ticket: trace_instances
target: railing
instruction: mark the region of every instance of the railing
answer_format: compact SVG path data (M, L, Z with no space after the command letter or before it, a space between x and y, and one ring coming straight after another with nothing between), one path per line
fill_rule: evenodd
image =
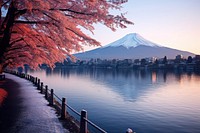
M54 106L57 111L60 112L60 118L65 121L66 117L69 117L69 115L67 111L67 109L69 109L79 117L80 117L80 121L78 122L76 122L79 127L79 133L87 133L91 131L88 131L88 124L89 124L99 132L103 133L107 133L107 132L95 124L87 118L87 112L86 110L82 110L81 113L80 113L74 109L69 105L66 103L66 99L64 98L62 98L62 99L55 94L53 89L49 89L47 85L43 85L45 84L38 78L28 74L16 72L17 71L9 71L7 70L6 72L28 80L32 82L37 88L39 91L40 89L40 93L45 94L45 98L49 103L50 106Z

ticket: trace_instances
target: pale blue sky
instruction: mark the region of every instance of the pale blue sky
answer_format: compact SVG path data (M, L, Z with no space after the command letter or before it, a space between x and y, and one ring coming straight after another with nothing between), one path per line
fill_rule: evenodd
M129 33L138 33L145 38L155 43L172 48L188 51L192 52L196 54L200 54L200 0L130 0L125 4L123 6L122 12L127 12L126 17L135 23L134 25L130 25L127 29L118 29L115 33L105 27L106 26L98 25L96 27L94 38L101 42L102 46L110 43L124 36ZM85 50L94 49L94 47L90 48L86 48Z

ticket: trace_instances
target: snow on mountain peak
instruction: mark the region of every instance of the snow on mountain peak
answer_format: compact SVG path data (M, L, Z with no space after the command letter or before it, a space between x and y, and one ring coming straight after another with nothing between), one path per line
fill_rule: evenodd
M143 37L136 33L131 33L129 34L128 34L122 38L116 41L105 46L104 45L104 49L106 47L111 47L109 46L114 47L123 46L127 48L136 47L140 45L142 45L154 47L161 47L160 45L156 44L145 39Z

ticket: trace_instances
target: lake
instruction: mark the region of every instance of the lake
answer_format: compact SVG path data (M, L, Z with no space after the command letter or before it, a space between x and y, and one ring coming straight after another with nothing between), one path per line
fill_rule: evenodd
M142 70L144 71L105 69L73 69L69 68L67 69L63 69L32 71L28 71L29 74L39 77L45 84L54 89L56 94L60 97L65 97L68 104L78 111L83 109L87 110L89 119L97 125L110 133L125 133L128 127L139 133L200 133L200 74L196 74L191 72L186 72L172 71L174 72Z

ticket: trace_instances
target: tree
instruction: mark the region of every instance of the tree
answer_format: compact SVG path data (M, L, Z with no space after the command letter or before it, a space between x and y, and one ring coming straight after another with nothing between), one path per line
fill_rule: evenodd
M163 59L163 64L167 64L167 57L165 55Z
M158 67L159 62L157 58L154 63L156 67L157 65Z
M193 60L191 56L188 56L187 63L192 63Z
M146 65L147 62L146 59L142 58L141 60L141 64L142 66Z
M84 33L83 28L93 33L94 29L93 24L100 23L115 31L118 27L122 28L126 28L126 24L134 24L126 19L123 14L119 15L113 15L109 13L109 9L120 9L122 3L127 2L123 0L63 0L0 0L1 11L3 11L7 14L3 18L3 13L0 12L1 17L0 22L0 65L0 70L8 66L13 67L24 66L22 65L27 64L33 68L37 68L39 65L44 63L53 68L55 62L59 62L66 59L66 55L73 58L71 54L72 50L77 51L83 50L83 45L95 45L99 47L100 43Z

